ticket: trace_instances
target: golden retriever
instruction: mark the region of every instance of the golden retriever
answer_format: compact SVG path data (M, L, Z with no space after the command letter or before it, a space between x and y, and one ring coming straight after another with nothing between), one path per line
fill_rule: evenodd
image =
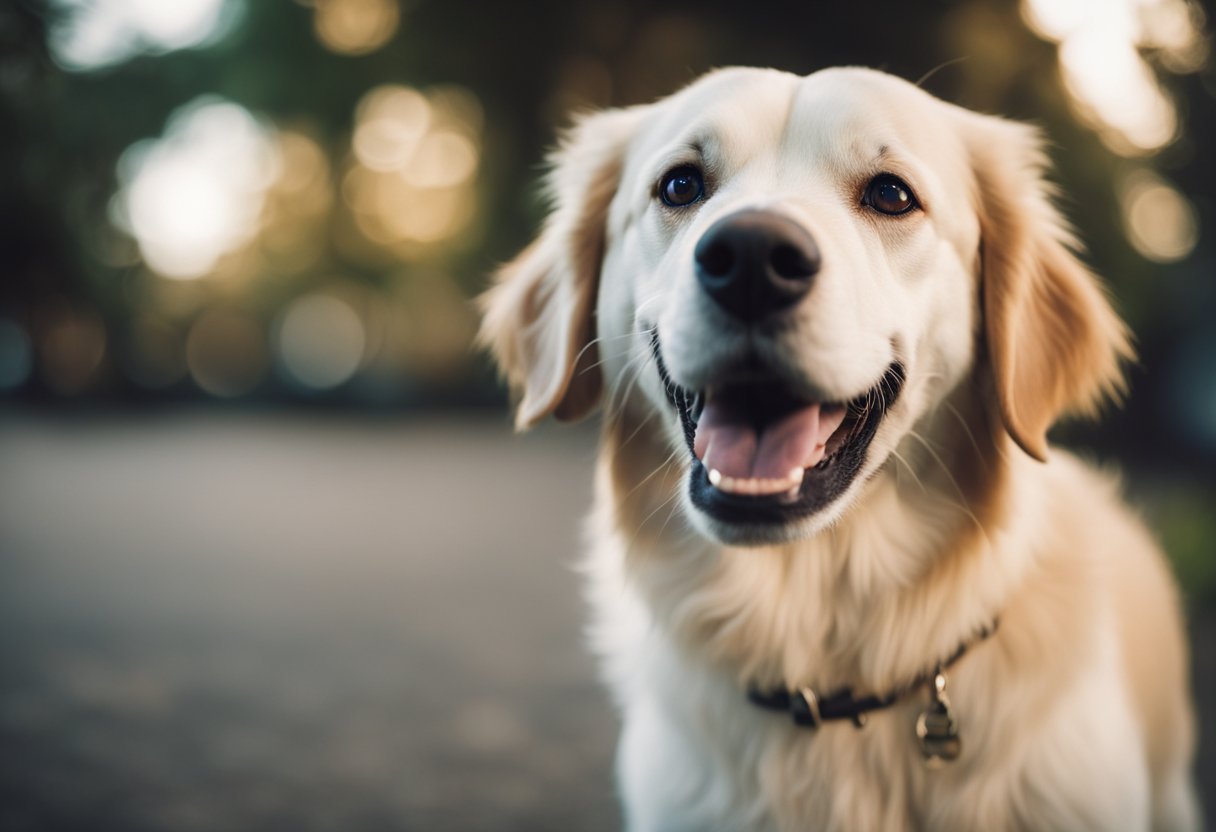
M592 638L624 720L617 772L629 830L1194 830L1201 824L1190 775L1194 727L1178 595L1163 556L1140 521L1121 503L1115 479L1048 445L1045 432L1063 414L1089 415L1122 389L1121 363L1131 356L1128 336L1051 202L1041 139L1033 128L954 107L893 76L858 68L829 69L802 77L768 69L717 70L661 102L585 116L556 151L549 185L554 209L537 241L505 267L483 301L483 339L520 395L516 426L582 417L603 401L605 411L587 564L594 615Z

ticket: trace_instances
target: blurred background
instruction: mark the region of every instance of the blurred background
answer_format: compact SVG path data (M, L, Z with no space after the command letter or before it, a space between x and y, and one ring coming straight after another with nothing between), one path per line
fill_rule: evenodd
M1125 471L1130 495L1163 537L1187 598L1204 732L1200 774L1211 816L1216 816L1216 293L1216 62L1211 53L1212 8L1191 0L887 0L847 4L706 0L493 3L451 0L4 0L0 23L0 830L429 829L612 829L620 826L610 776L616 720L581 646L577 523L588 502L595 426L511 436L503 391L470 343L477 324L470 300L538 228L544 208L534 185L553 134L576 110L649 101L715 66L754 63L803 73L834 64L875 65L971 108L1037 122L1051 137L1063 203L1139 341L1129 403L1099 425L1066 425L1057 438Z

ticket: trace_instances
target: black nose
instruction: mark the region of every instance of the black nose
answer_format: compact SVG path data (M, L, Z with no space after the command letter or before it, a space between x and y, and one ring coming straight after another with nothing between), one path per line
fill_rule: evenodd
M714 224L697 243L694 253L696 276L704 290L727 312L743 321L756 322L793 304L807 294L821 263L819 250L809 232L794 220L772 212L760 210L745 210L726 216Z

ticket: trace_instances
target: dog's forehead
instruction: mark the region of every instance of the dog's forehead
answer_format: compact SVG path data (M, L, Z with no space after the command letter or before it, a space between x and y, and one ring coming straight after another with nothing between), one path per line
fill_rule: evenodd
M867 156L884 146L896 144L911 152L926 152L937 146L944 132L941 128L951 120L944 103L906 81L877 71L857 68L840 68L821 71L801 79L788 112L784 143L825 153L833 152Z
M644 135L642 143L646 151L664 150L673 145L693 146L702 151L727 153L742 151L750 145L772 142L780 135L800 78L782 71L747 68L731 68L711 73L653 106L654 117Z
M818 160L831 164L871 158L893 145L912 153L936 155L942 151L941 145L952 108L912 84L881 72L859 68L833 68L804 76L773 70L734 68L714 72L657 105L655 116L642 141L648 152L660 152L672 146L693 146L708 156L736 160L762 153L790 154L805 162Z

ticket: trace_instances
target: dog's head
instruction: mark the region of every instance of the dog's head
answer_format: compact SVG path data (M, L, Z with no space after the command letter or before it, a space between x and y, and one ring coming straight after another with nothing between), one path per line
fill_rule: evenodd
M1034 129L950 106L902 80L866 69L832 69L801 77L771 70L733 69L716 72L656 104L595 114L580 121L556 153L549 187L555 207L539 239L506 268L484 299L483 337L520 393L516 425L526 428L547 415L575 419L593 410L605 390L661 422L687 471L686 508L696 527L713 538L736 545L775 542L811 535L842 515L866 482L948 397L967 384L996 428L1034 458L1046 459L1046 431L1064 412L1090 413L1121 385L1119 362L1130 354L1126 334L1092 275L1079 262L1043 179L1044 157Z

